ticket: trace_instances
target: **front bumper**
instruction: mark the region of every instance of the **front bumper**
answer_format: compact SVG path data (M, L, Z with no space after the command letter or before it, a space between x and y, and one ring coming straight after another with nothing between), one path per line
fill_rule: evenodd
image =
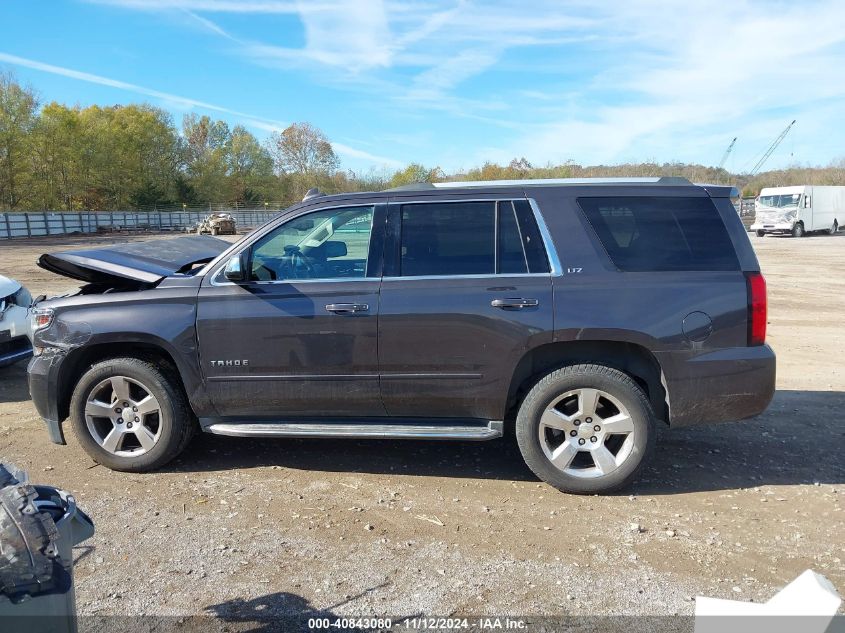
M774 352L768 345L750 347L728 348L696 355L673 352L658 353L657 357L664 371L668 396L671 427L680 427L750 418L763 412L770 403L775 391L776 359Z
M32 347L27 337L23 336L19 336L8 340L0 341L0 367L7 366L29 357L32 355Z
M750 227L750 231L781 232L792 232L795 222L791 221L770 222L764 221L755 221Z
M29 317L28 308L15 304L10 305L7 300L0 315L0 367L7 366L31 356L32 348L30 340Z
M50 439L53 443L66 445L58 409L59 395L59 370L65 355L57 351L53 352L48 351L40 356L36 356L31 359L27 369L30 395L37 411L47 426Z

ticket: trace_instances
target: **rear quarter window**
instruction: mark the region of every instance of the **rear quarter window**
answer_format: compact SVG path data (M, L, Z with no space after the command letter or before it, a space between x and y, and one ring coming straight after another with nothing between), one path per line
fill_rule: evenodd
M728 271L739 270L739 263L728 233L716 208L710 198L646 197L609 197L605 198L579 198L577 202L614 264L619 270L632 272L651 271Z

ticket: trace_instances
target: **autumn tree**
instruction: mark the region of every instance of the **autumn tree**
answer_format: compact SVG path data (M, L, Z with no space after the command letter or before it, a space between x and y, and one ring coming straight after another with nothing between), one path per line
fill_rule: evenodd
M432 169L427 168L420 164L416 163L411 163L405 168L394 173L390 180L390 186L395 187L417 183L434 182L444 178L445 176L440 168L436 167Z
M268 142L268 147L274 160L276 168L280 173L289 174L330 174L337 170L339 161L328 139L322 131L308 123L295 123L281 132L272 132Z

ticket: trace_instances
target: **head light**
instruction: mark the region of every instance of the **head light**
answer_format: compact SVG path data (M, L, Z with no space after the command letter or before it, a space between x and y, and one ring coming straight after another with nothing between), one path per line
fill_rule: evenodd
M49 327L53 320L54 312L52 308L48 308L33 308L30 313L31 317L31 323L33 332Z

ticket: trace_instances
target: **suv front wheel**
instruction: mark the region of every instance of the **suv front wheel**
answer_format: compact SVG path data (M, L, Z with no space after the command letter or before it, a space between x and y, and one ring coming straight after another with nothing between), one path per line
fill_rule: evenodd
M114 358L97 363L82 375L73 392L70 407L71 418L75 433L85 451L97 462L113 470L132 472L142 472L158 468L173 459L184 449L191 438L194 428L193 416L176 376L167 368L139 358Z
M527 465L539 478L562 491L579 494L605 493L624 487L636 477L654 448L656 433L655 417L645 393L629 376L615 369L600 365L584 364L565 367L547 374L530 390L520 407L516 422L516 433L519 446Z

